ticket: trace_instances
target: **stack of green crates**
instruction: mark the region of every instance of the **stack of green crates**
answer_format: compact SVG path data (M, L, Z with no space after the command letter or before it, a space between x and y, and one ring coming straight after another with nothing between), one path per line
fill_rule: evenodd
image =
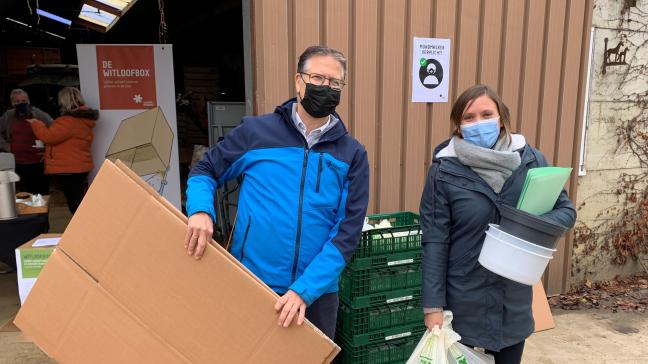
M351 261L340 276L340 302L336 336L336 340L342 349L338 362L342 364L381 364L404 363L409 357L425 329L420 301L421 289L421 233L418 215L409 211L390 214L369 215L369 223L374 225L385 219L391 222L392 227L374 229L363 233L357 249Z

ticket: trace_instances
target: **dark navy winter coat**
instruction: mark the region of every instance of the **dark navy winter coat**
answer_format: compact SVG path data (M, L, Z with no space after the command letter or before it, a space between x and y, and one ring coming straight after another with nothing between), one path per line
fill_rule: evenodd
M508 179L498 194L470 168L460 163L449 140L436 147L422 197L420 209L423 234L423 308L443 308L454 312L453 327L461 336L464 344L497 351L525 340L535 329L531 310L532 296L532 287L512 281L489 271L479 264L478 259L489 223L500 223L499 206L504 205L516 206L527 172L531 168L547 166L547 162L541 153L524 142L520 143L521 164ZM571 227L575 224L576 213L564 189L553 210L543 217L564 226ZM518 141L524 137L516 135Z

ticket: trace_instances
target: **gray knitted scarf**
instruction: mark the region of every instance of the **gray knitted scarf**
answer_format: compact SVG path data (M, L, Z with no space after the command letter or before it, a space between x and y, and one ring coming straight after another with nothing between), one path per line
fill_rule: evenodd
M483 179L496 193L500 192L505 182L511 175L514 170L518 168L521 163L520 153L512 150L512 145L507 137L500 138L495 145L493 149L483 148L466 141L462 138L456 136L453 138L455 151L458 158L461 163L469 167Z

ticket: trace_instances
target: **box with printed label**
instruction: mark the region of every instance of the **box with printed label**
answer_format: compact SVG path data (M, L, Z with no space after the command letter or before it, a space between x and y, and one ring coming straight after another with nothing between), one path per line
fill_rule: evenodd
M37 279L42 269L57 245L61 234L42 234L28 242L15 249L17 270L17 277L18 287L21 304L23 304ZM36 242L41 243L33 246Z

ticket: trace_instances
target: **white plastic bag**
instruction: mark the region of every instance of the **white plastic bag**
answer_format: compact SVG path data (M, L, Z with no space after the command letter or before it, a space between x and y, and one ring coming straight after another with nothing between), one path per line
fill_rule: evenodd
M472 349L458 342L450 346L448 353L448 364L495 364L493 356Z
M447 352L444 348L444 344L439 336L441 330L434 328L434 331L426 331L426 332L414 351L407 364L447 364Z
M406 364L448 364L448 348L459 340L460 336L451 329L452 312L448 311L443 311L444 321L443 326L440 330L437 326L431 330L427 330L413 352Z
M432 331L427 330L417 345L406 364L494 364L494 358L490 355L478 352L460 343L461 336L452 330L451 322L453 317L452 312L448 311L443 312L444 319L442 328L435 327Z

